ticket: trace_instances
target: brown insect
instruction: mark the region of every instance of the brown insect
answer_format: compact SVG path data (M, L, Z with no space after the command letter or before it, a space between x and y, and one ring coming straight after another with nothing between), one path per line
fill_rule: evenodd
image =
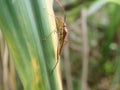
M57 30L58 40L57 53L57 61L54 67L53 66L52 72L53 72L60 60L60 55L64 44L67 33L66 23L65 22L66 18L65 16L63 21L63 19L59 17L55 17L56 24ZM61 4L59 3L60 2L56 0L61 7L61 8L65 14L65 11Z
M65 24L66 17L63 18L59 17L56 16L55 19L57 30L53 32L57 32L58 39L58 43L57 46L58 44L57 49L57 61L55 65L52 70L52 72L53 72L59 62L60 58L61 51L64 44L67 33L66 22ZM60 7L64 13L65 15L65 11L61 3L59 2L61 1L56 0L57 2L60 6ZM52 34L51 32L50 35Z
M52 72L56 67L59 61L60 56L62 48L64 44L67 33L66 23L65 22L65 17L63 21L60 17L57 17L55 18L57 30L58 40L57 53L57 61L53 69L52 68Z

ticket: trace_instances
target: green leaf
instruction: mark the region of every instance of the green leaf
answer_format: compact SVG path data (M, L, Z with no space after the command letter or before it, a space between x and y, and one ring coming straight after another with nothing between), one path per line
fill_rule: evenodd
M120 5L120 0L103 0L103 2L107 2L105 1L115 3ZM100 0L100 1L101 1L102 0Z
M54 17L52 17L49 13L53 14L52 11L52 2L43 0L0 0L0 28L8 45L9 51L13 58L18 74L22 82L24 89L25 90L61 90L61 83L60 76L58 72L58 67L56 73L56 69L53 74L50 73L56 62L56 36L55 34L52 34L50 38L46 40L42 40L44 38L55 29L55 22Z

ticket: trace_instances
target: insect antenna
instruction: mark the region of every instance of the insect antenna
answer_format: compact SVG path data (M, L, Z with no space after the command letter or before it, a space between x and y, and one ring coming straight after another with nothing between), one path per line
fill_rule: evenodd
M57 2L61 9L64 14L62 15L65 15L65 12L64 7L61 1L60 3L60 0L54 0Z

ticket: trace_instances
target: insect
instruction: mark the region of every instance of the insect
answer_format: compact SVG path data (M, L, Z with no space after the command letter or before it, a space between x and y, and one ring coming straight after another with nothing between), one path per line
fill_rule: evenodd
M59 62L60 58L60 53L61 55L62 48L64 44L64 42L67 40L65 40L67 33L66 20L65 22L66 18L66 14L65 17L63 19L60 17L55 16L56 28L58 29L54 31L49 34L47 38L54 32L57 32L58 39L58 43L57 46L58 44L57 49L57 61L55 65L52 70L52 72L53 72ZM56 0L58 4L59 4L61 8L65 15L65 11L63 7L60 2L61 1ZM46 40L46 39L45 38L45 40Z
M61 3L59 2L61 1L56 0L64 14L65 15L63 19L61 17L57 17L56 15L55 19L57 31L58 41L58 42L57 46L58 44L57 49L57 61L54 67L53 66L52 72L53 72L60 60L60 55L64 44L66 40L65 40L67 33L66 20L65 10L64 9Z
M65 21L65 17L63 21L60 17L57 17L55 18L57 30L58 40L57 53L57 61L53 69L52 68L52 73L53 71L56 67L60 59L60 57L61 51L65 41L67 40L65 40L67 33L67 29Z

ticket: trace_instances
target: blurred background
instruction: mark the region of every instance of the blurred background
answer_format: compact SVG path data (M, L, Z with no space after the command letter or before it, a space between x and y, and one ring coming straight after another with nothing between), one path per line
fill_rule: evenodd
M56 2L54 2L54 10L56 15L60 15L62 17L66 16L66 22L68 30L67 41L64 45L61 56L61 68L63 87L64 90L120 90L120 11L119 13L120 8L119 4L118 4L113 1L114 2L109 2L109 0L62 0L64 1L60 1L60 2L63 6L65 10L65 14L63 16L63 11L60 5ZM22 90L23 88L15 69L14 65L8 53L7 47L0 31L0 90L3 90L3 88L6 90L16 90L14 86L17 86L18 90Z

